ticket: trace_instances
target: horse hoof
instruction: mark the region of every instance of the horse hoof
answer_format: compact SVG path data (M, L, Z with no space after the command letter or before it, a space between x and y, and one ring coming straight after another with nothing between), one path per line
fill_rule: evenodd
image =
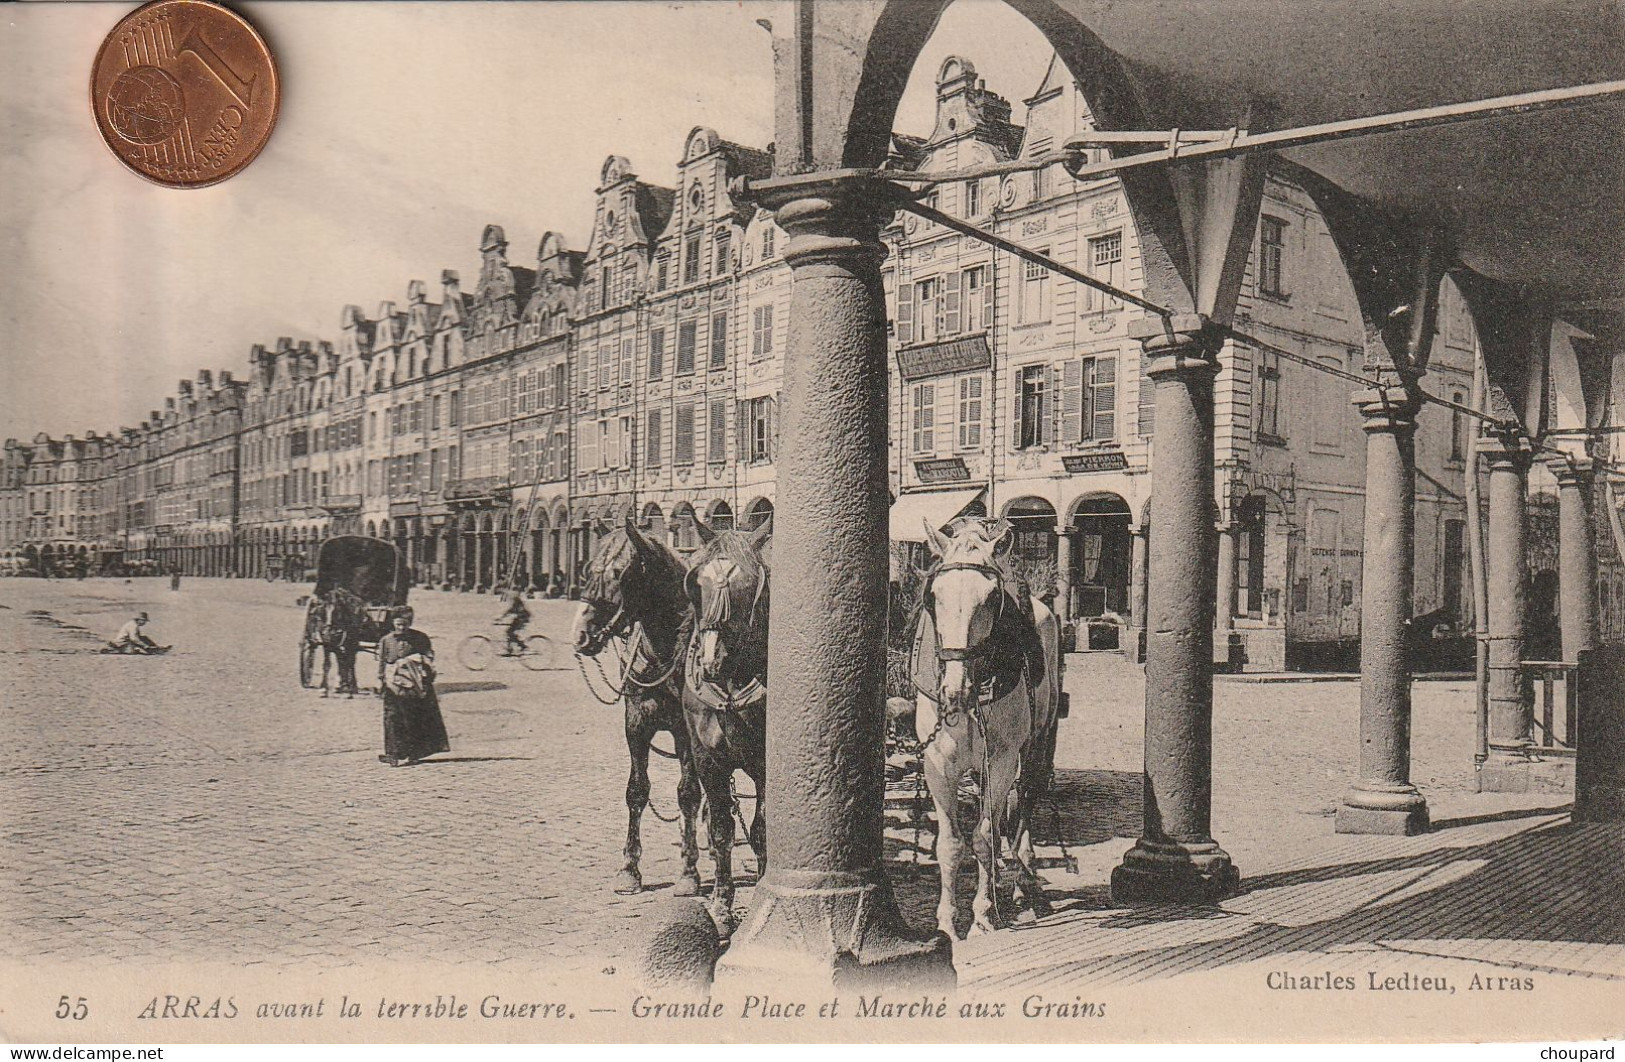
M621 895L631 895L640 893L644 887L639 872L633 869L623 869L617 876L614 888L615 893Z
M674 886L672 895L676 897L694 897L701 894L701 883L697 873L685 872Z
M979 919L972 922L968 932L967 937L975 937L993 933L995 929L991 922Z
M731 906L719 907L714 905L709 908L710 915L716 926L719 941L725 944L730 940L735 927L733 912Z

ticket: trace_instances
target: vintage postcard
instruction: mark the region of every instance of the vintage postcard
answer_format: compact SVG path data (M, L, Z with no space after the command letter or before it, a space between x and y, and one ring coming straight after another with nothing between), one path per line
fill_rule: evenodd
M0 1037L12 1043L1597 1041L1625 1034L1625 463L1615 452L1625 418L1625 17L1609 0L851 1L309 3L12 4L0 19L0 436L0 704Z

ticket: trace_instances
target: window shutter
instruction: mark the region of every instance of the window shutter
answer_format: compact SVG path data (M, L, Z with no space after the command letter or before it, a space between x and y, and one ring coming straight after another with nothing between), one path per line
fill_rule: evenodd
M1116 385L1117 359L1113 356L1094 359L1093 397L1093 438L1099 440L1110 440L1116 437Z
M1069 359L1061 365L1059 430L1061 442L1069 444L1084 439L1083 412L1083 359Z
M723 400L711 402L709 413L709 459L713 464L726 461L726 405Z
M715 369L725 368L727 363L727 332L728 318L725 313L719 313L712 316L709 340L710 348L710 368Z
M897 287L896 341L898 346L906 346L914 341L914 283L899 280Z
M1142 354L1139 359L1140 367L1140 390L1138 404L1138 435L1147 438L1153 437L1155 422L1155 407L1154 384L1147 371L1148 359Z
M766 457L769 461L775 460L777 450L779 429L777 407L777 395L767 397L767 431L768 443Z
M962 330L961 295L962 274L957 271L949 271L944 278L945 294L943 301L944 311L942 335L956 335Z
M1021 450L1030 428L1025 419L1026 409L1024 399L1025 395L1024 374L1019 368L1013 375L1013 410L1011 419L1010 446L1011 450Z
M597 421L586 421L581 424L578 432L579 448L581 456L580 467L587 469L595 469L599 464L598 445L598 435L599 427Z
M652 468L659 467L661 463L661 449L662 409L653 409L648 411L646 419L647 438L646 445L646 464Z
M749 400L739 400L736 404L735 414L736 430L736 461L740 463L746 463L751 460L750 435Z

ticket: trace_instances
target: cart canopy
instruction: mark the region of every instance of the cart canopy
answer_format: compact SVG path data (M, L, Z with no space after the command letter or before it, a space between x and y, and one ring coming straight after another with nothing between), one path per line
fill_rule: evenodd
M404 562L396 548L388 541L360 536L341 536L327 539L320 545L317 560L316 596L324 596L341 586L370 606L398 606L407 604L409 581Z

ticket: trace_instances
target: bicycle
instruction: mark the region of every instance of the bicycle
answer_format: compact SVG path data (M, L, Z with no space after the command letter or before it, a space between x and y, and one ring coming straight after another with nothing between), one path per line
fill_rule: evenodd
M477 672L486 670L493 661L501 657L515 658L529 671L560 670L553 641L543 634L532 634L525 637L522 651L514 653L507 647L505 637L474 634L465 638L458 648L458 660L468 670Z

